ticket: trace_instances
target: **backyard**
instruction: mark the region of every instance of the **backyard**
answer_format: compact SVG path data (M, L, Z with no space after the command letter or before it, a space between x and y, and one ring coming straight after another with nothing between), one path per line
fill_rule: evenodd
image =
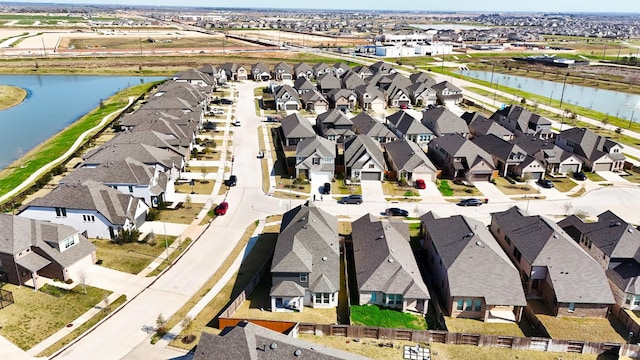
M417 314L406 313L395 309L381 308L375 305L368 305L358 306L351 306L351 321L353 325L359 325L375 327L396 328L423 330L427 330L427 324L424 317Z

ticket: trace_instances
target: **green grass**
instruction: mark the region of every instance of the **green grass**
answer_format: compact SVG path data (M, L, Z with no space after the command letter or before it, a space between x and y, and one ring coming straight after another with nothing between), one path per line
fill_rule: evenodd
M187 249L192 240L191 238L186 238L178 244L176 249L171 252L168 259L163 260L160 265L157 266L154 270L150 272L147 276L155 276L159 274L166 268Z
M99 304L102 308L100 312L99 312L81 325L76 328L57 342L50 346L38 355L40 357L47 357L59 350L95 325L120 306L126 301L126 295L122 295L106 307L104 307L104 303Z
M87 286L85 295L81 286L77 286L71 290L55 291L60 297L51 295L42 291L35 291L31 288L24 286L20 287L9 284L5 284L2 288L13 293L15 303L1 310L0 323L0 334L25 351L31 348L64 327L84 313L101 302L111 292L101 289ZM51 289L48 285L44 290Z
M451 196L453 195L453 191L450 186L448 181L446 180L441 180L437 182L438 189L442 194L444 196Z
M606 179L596 173L592 172L585 172L586 177L590 180L595 182L606 181Z
M398 310L382 308L382 309L375 305L366 305L362 306L351 306L351 320L354 325L359 325L389 328L400 328L420 330L427 330L427 325L423 317L416 315L402 312Z
M18 186L24 181L33 173L44 166L52 164L57 158L65 153L82 133L95 126L101 121L104 116L120 109L128 103L128 96L138 96L148 91L150 87L158 83L147 83L130 88L119 93L104 102L104 107L95 109L70 126L66 128L30 152L20 160L20 166L13 165L0 172L0 196L5 194ZM86 137L85 142L88 142L90 137Z
M120 245L114 243L109 240L94 240L93 243L97 248L97 259L102 261L101 265L116 270L133 274L137 274L143 270L154 260L166 250L165 236L157 234L154 243L127 243ZM167 236L166 238L169 245L175 240L176 236Z

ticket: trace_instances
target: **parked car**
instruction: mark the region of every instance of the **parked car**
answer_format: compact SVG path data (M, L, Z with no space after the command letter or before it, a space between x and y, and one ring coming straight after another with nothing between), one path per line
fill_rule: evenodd
M228 203L223 201L224 202L222 202L214 208L214 212L216 216L225 215L228 209Z
M281 118L280 116L267 116L266 121L267 122L280 122Z
M415 182L415 187L418 189L425 189L426 187L425 181L422 179L416 179Z
M348 195L350 196L346 196L341 199L340 203L345 204L361 204L363 201L363 197L360 195Z
M240 121L236 119L236 120L233 121L232 124L233 125L237 127L241 126L241 122Z
M574 180L583 181L587 179L586 174L585 176L584 172L575 172L573 175Z
M236 175L232 175L225 181L225 185L229 187L232 187L237 185L237 177Z
M538 179L536 182L538 185L544 188L553 188L554 186L553 182L549 180L545 179Z
M398 208L387 208L385 211L385 215L390 216L397 216L408 217L409 214L407 210L402 209Z
M223 110L219 108L213 108L210 110L210 114L215 115L223 115L225 114L224 110Z
M324 182L323 188L322 190L323 194L331 194L331 183L327 182L325 184Z
M469 199L464 199L457 203L458 206L479 206L483 204L484 202L479 199L475 198L467 198Z
M220 99L220 104L225 105L231 105L233 104L233 100L224 98Z

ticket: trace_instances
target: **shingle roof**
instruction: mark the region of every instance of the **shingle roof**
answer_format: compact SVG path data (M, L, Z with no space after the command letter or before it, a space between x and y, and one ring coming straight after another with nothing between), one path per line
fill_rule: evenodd
M127 159L101 163L95 166L79 167L69 174L60 180L60 184L76 184L88 180L96 181L103 184L118 185L138 185L148 187L155 185L154 169L132 158L125 158Z
M441 148L452 157L459 158L464 157L469 168L473 167L478 161L484 161L494 168L495 166L494 162L490 154L471 141L458 134L448 134L443 136L437 137L430 142L429 146L437 149Z
M464 216L458 215L445 218L438 218L431 211L420 218L425 226L427 233L445 267L449 282L450 296L459 297L483 297L488 305L505 305L526 306L526 301L518 271L511 262L498 243L485 226L478 221Z
M383 169L384 167L384 160L383 153L377 142L367 135L358 135L348 139L345 143L345 148L344 153L345 165L349 168L362 169L366 161L372 161L377 164L378 168Z
M361 113L350 119L354 126L355 134L362 134L367 135L374 138L377 137L384 137L391 140L398 139L396 135L380 122L376 120L367 113L362 111Z
M85 164L98 164L130 158L133 158L145 164L150 165L159 164L168 169L174 167L180 167L183 158L174 153L170 153L165 150L150 145L142 144L105 144L88 153L83 158Z
M616 143L602 136L596 134L589 129L581 128L573 128L563 131L557 136L577 145L573 148L573 152L586 158L592 160L597 160L607 153L606 148L616 145Z
M329 157L336 158L336 151L335 144L331 141L325 138L316 135L313 137L304 139L297 144L296 151L296 157L306 158L311 155L317 152L323 157Z
M383 144L383 146L389 157L391 157L398 170L402 170L403 169L412 173L418 166L424 166L436 173L437 169L418 145L411 141L402 140L395 141Z
M532 266L546 267L558 302L567 303L573 302L580 303L613 304L614 302L604 271L597 262L578 245L555 223L541 216L529 216L515 206L505 211L492 214L492 220L514 244L522 255L524 261Z
M423 125L423 124L413 117L407 113L401 110L387 117L387 119L390 123L394 124L395 128L401 133L405 135L423 135L421 134L429 135L433 132Z
M437 106L423 112L422 124L431 130L435 134L440 135L452 133L467 134L469 133L469 129L467 123L460 117L456 115L445 107L443 106Z
M407 224L399 221L382 221L371 214L367 214L352 223L352 233L356 278L359 291L379 291L389 294L402 294L404 298L423 299L430 299L430 295L427 287L422 278L409 243L409 232Z
M281 119L280 123L282 131L286 139L287 138L310 138L315 136L315 132L309 120L301 117L298 112L296 112Z
M626 293L640 295L640 264L634 260L627 260L622 262L613 269L606 270L606 273L609 279L621 290Z
M476 136L492 134L501 137L509 136L512 137L515 135L510 131L495 121L487 118L477 112L471 113L467 112L461 116L468 124L469 130Z

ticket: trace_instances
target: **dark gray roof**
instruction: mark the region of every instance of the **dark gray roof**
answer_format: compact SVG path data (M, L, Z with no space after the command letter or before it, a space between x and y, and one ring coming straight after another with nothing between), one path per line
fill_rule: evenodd
M472 140L473 143L477 145L488 153L505 162L512 160L516 160L519 158L522 162L528 154L523 149L516 145L492 134L478 137Z
M421 134L429 135L433 134L431 130L426 127L420 122L416 119L404 111L401 110L387 117L387 119L390 123L394 124L395 128L401 133L405 135L423 135Z
M384 159L382 150L377 142L367 135L358 135L348 139L345 143L344 154L345 165L349 168L362 169L365 163L371 161L377 164L378 168L384 169Z
M88 153L83 158L85 164L98 164L132 158L148 165L160 164L165 168L180 167L183 159L175 153L171 153L159 148L150 145L142 144L105 144Z
M336 158L336 151L335 144L331 141L325 138L316 135L313 137L304 139L297 144L296 151L296 157L306 158L313 154L317 152L323 157L329 157Z
M187 70L179 73L174 76L175 80L196 81L201 81L205 82L205 84L209 85L213 85L213 79L206 74L198 70L192 69Z
M337 78L331 73L327 73L323 75L322 75L317 79L317 83L319 88L325 90L336 89L340 89L341 87L340 80Z
M341 81L342 87L345 89L354 89L360 86L365 85L365 81L360 78L358 74L357 74L352 71L349 71L342 75Z
M422 124L431 130L435 134L439 136L444 134L457 133L465 135L469 133L469 129L467 123L460 117L456 115L445 107L443 106L438 106L422 112L423 117L422 120Z
M526 306L526 301L518 271L511 262L498 243L488 230L481 222L464 216L458 215L445 218L438 218L431 211L421 217L427 233L446 269L450 288L450 296L457 297L483 297L488 305L505 305Z
M640 264L634 260L628 260L622 262L614 268L606 271L607 277L623 292L631 294L640 295Z
M567 303L583 303L610 304L614 302L604 271L596 261L577 244L555 223L541 216L530 216L515 206L505 211L492 214L492 220L513 243L522 255L524 261L532 266L546 267L558 302Z
M379 137L384 137L391 140L398 139L396 135L380 122L375 119L365 112L361 112L361 113L352 118L351 119L356 134L362 134L367 135L374 138Z
M405 140L398 140L383 144L386 153L392 158L394 163L399 170L403 169L412 173L418 166L425 166L435 172L438 170L428 158L422 149L414 142Z
M297 112L280 119L281 128L285 138L310 138L315 136L315 132L309 120L304 118Z
M375 98L380 98L384 100L384 94L380 89L375 86L371 85L362 85L360 86L359 86L354 89L355 93L361 96L364 94L369 94L370 96L369 101L377 99Z
M371 214L367 214L352 223L352 233L356 278L359 291L379 291L388 294L402 294L404 298L419 299L430 299L429 291L422 278L409 243L409 229L406 223L399 221L382 221Z
M313 73L313 71L312 67L307 64L303 62L302 62L295 64L293 68L296 76L301 73L305 73L309 72Z
M316 90L316 86L307 79L308 78L302 77L300 77L295 80L293 87L300 93L304 90L313 91L311 90Z
M297 91L289 85L283 85L278 87L275 91L275 98L277 99L283 97L283 96L286 92L293 100L298 101L299 101L299 95Z
M368 358L302 340L273 331L255 324L244 321L233 327L226 327L219 335L203 332L194 353L193 360L296 360L300 359L319 360L364 360Z
M324 95L323 95L314 88L315 89L305 92L300 95L300 99L306 104L311 103L316 103L320 101L325 103L328 104L328 102Z
M448 134L443 136L437 137L429 143L429 148L442 149L453 158L465 158L467 165L467 169L472 167L480 161L484 161L494 168L495 166L494 162L490 154L471 141L458 134Z
M597 134L586 128L572 128L563 131L556 137L564 139L569 142L575 144L573 148L574 153L590 160L596 160L608 153L608 149L618 144L611 140Z
M433 89L440 92L441 91L445 89L449 89L453 92L461 93L462 91L461 89L451 83L447 81L443 81L432 86Z
M60 184L75 184L80 183L86 180L90 180L105 184L114 185L138 185L148 187L154 186L154 169L132 158L125 158L127 159L108 162L104 162L97 165L79 167L69 174L60 180Z
M479 136L484 135L493 134L497 136L502 137L508 136L513 137L514 135L513 133L495 121L487 118L477 112L471 113L466 112L462 117L468 124L469 129L475 136Z
M309 290L313 292L335 292L339 290L340 284L339 245L337 229L337 218L320 209L312 202L308 202L284 213L271 267L271 272L299 273L304 272L309 272ZM272 288L277 288L278 283L274 283Z
M153 146L159 148L169 150L182 157L188 159L190 154L188 146L182 146L179 140L172 136L153 131L126 131L120 133L107 142L108 145L119 144L144 144Z

